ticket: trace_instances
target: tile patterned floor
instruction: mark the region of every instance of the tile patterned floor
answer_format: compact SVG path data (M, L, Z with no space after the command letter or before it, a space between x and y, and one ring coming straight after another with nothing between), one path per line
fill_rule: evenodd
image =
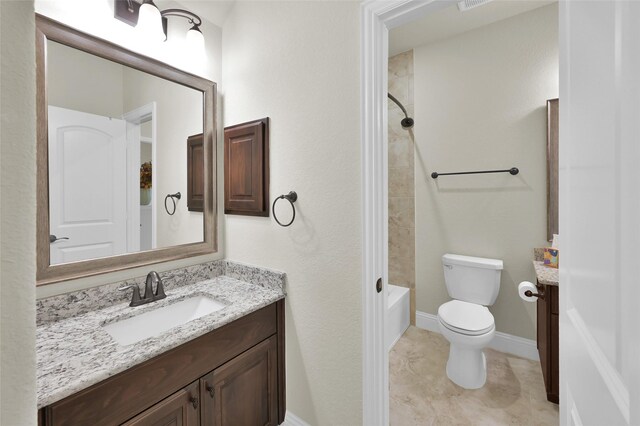
M488 372L487 382L483 388L476 390L466 390L454 384L447 378L445 370L449 347L448 342L439 334L410 326L389 354L390 362L390 425L395 426L429 425L558 425L558 406L547 401L542 375L539 363L489 349L485 350L487 356Z

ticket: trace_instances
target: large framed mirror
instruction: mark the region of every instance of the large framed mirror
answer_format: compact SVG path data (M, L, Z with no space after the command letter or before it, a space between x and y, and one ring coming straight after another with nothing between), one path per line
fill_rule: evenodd
M37 285L217 252L216 210L215 83L75 30L50 19L36 15L37 89ZM188 139L202 138L203 153L196 164L187 160ZM201 209L188 208L187 191L195 186L204 194Z

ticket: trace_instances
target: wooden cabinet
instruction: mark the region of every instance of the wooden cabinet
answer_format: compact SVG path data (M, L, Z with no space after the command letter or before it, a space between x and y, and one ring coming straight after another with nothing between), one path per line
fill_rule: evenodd
M225 214L249 215L254 216L269 216L269 118L258 120L224 128L224 190Z
M538 291L544 293L544 299L539 298L537 302L537 342L543 376L548 400L555 403L559 403L559 318L558 287L551 285L542 285L537 283Z
M141 413L131 420L126 422L123 426L166 426L170 425L181 426L198 426L200 423L200 399L198 382L195 382L180 390L169 397Z
M210 407L203 406L203 426L250 426L255 425L274 426L278 424L277 414L278 410L276 394L277 390L277 360L276 341L273 337L262 342L255 347L217 369L201 380L201 389L209 395Z
M285 413L284 328L284 299L272 304L90 387L40 410L38 417L41 426L76 425L184 425L238 425L254 426L276 425L283 422Z
M278 424L277 383L277 355L276 336L272 336L228 362L126 422L123 426L164 426L169 425L198 426L269 426Z
M187 207L189 211L203 212L204 206L205 190L204 179L205 181L204 162L204 142L203 133L190 136L187 140Z

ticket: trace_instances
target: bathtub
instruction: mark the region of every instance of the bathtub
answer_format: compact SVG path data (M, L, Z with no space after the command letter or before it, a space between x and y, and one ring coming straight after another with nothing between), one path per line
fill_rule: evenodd
M388 289L386 327L386 340L388 351L392 348L408 327L410 322L410 314L409 289L407 288L389 284Z

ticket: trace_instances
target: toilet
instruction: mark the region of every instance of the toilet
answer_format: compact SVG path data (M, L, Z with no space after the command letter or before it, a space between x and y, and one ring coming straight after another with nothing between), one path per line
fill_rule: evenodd
M446 288L452 300L441 305L438 310L438 325L442 334L450 343L450 350L446 370L448 378L461 387L468 389L479 389L486 383L486 359L483 350L491 341L495 334L494 318L487 307L494 304L499 292L501 272L503 268L502 260L473 257L446 253L442 258Z

